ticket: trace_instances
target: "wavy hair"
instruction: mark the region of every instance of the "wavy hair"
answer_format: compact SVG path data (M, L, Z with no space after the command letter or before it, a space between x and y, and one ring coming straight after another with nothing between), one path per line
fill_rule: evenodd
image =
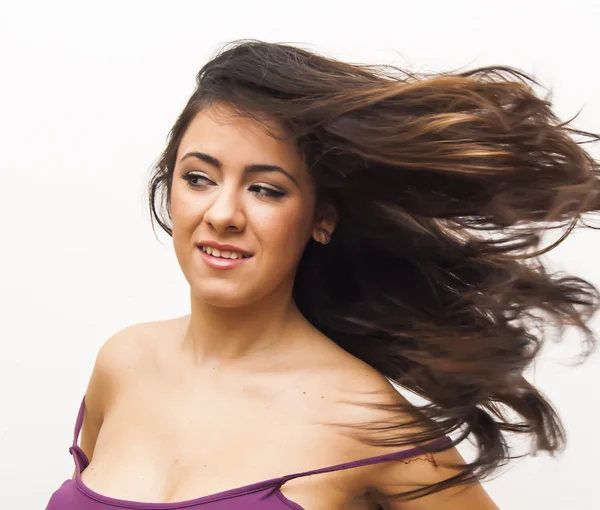
M509 66L481 67L464 72L416 74L391 66L349 64L290 45L245 40L228 43L197 73L195 90L169 133L167 146L157 162L148 187L151 216L169 236L171 184L179 142L194 116L209 105L224 102L239 114L259 121L272 120L294 139L317 184L318 200L334 204L340 219L330 244L325 247L310 241L304 250L292 294L303 315L328 337L399 385L426 399L427 404L417 407L397 405L393 410L413 416L412 422L396 424L392 439L370 441L378 445L422 443L442 434L454 434L452 446L469 437L477 448L476 457L451 478L397 496L410 499L485 477L512 458L506 434L523 434L534 439L534 449L553 453L565 447L565 432L558 415L547 398L522 375L541 349L551 324L560 329L572 325L583 334L583 359L593 350L596 340L588 322L599 306L599 291L585 279L549 271L539 257L557 245L578 225L587 226L582 215L600 210L599 164L581 145L600 140L599 135L575 129L555 116L549 96L540 98L533 87L540 84L525 72ZM557 230L559 239L543 247L544 236ZM399 432L410 425L415 433Z

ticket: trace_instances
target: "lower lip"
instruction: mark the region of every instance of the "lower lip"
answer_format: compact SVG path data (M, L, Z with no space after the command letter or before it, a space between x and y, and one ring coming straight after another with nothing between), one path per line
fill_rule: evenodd
M212 268L217 269L231 269L238 266L249 259L250 257L246 258L230 259L214 257L204 252L201 248L197 248L206 264Z

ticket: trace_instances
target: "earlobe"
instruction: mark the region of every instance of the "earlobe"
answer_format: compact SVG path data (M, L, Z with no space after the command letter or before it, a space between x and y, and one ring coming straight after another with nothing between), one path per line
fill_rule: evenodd
M324 245L329 244L333 232L337 224L338 218L337 212L334 206L330 204L326 204L321 209L319 213L317 225L314 229L313 236L314 240Z
M330 242L331 238L331 234L325 229L321 228L317 228L314 233L313 238L318 242L324 245L326 245Z

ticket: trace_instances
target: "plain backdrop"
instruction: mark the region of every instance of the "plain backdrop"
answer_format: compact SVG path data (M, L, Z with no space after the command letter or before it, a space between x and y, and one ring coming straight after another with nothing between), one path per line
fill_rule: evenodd
M193 90L195 74L221 44L241 37L291 43L353 62L394 64L415 71L438 71L506 63L531 73L551 90L556 112L564 121L582 110L574 126L600 133L600 71L596 62L600 1L478 1L396 2L310 1L297 2L101 1L3 1L0 10L0 215L2 223L0 278L0 507L14 509L44 508L52 492L73 473L73 459L68 452L77 413L99 347L113 332L133 323L188 314L188 285L181 273L168 236L153 234L146 205L146 186L150 169L163 148L169 129ZM561 345L549 345L530 377L554 403L566 425L569 441L566 451L554 459L544 454L517 462L484 485L502 510L598 509L600 441L600 363L596 355L578 368L569 367L579 339L571 333ZM552 253L551 264L600 284L598 261L600 232L581 230Z

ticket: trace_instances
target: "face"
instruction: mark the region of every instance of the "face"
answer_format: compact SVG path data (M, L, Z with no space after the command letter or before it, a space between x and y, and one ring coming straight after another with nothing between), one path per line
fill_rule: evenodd
M248 305L274 293L291 293L296 268L307 242L319 227L333 231L333 220L315 211L315 190L313 181L293 142L276 140L268 135L261 125L250 119L236 117L226 106L218 105L201 111L190 124L179 145L171 190L171 213L174 248L181 267L194 295L215 306L232 307Z

